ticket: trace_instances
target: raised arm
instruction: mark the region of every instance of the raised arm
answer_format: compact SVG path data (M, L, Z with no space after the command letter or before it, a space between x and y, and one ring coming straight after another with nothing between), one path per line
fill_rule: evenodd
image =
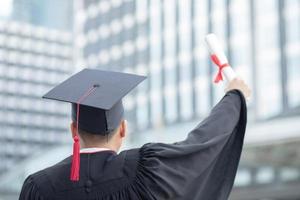
M233 132L237 125L240 118L241 110L241 106L245 101L243 96L241 92L237 90L232 90L227 92L220 102L214 107L208 117L207 117L191 131L188 135L187 139L181 142L177 143L182 145L185 144L193 144L202 143L215 138L222 138Z
M172 144L156 143L150 143L143 146L140 151L141 157L139 170L141 171L139 179L146 182L155 197L159 199L193 199L220 200L227 199L232 187L242 148L246 124L246 105L244 95L238 87L234 89L230 89L222 99L212 110L209 116L205 119L194 129L188 134L187 138L183 141Z

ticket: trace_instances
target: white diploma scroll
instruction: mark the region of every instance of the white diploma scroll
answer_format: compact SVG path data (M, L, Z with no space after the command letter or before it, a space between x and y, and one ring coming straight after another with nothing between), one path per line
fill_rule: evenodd
M209 49L211 55L214 55L219 59L220 63L225 64L227 63L228 65L228 60L215 34L212 33L207 35L206 34L205 41ZM237 76L235 72L229 64L228 66L224 67L221 72L225 77L227 81L229 81L233 80Z

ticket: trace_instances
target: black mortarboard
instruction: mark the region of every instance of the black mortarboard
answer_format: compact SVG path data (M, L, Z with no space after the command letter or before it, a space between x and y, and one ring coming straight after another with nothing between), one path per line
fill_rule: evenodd
M51 90L42 97L44 98L67 102L72 103L72 118L75 123L76 121L76 130L80 129L93 134L100 134L105 135L111 131L118 127L123 117L123 113L124 111L122 103L122 98L137 85L147 77L130 74L117 72L112 72L93 69L84 69L63 82ZM71 174L70 179L73 181L79 181L80 155L80 145L77 133L73 138L74 140Z
M116 129L123 116L122 98L144 79L146 77L131 74L116 72L105 71L94 69L84 69L63 82L44 95L43 98L52 99L72 103L72 118L75 123L77 120L77 104L79 101L80 107L79 129L95 134L105 134L110 131ZM90 90L94 90L80 102L80 98L83 98Z

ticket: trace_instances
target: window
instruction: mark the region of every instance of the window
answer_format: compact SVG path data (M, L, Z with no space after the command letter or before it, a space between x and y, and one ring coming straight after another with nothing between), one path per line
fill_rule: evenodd
M144 92L140 92L137 96L137 124L140 130L145 129L146 129L148 125L148 120L149 122L148 116L149 116L147 104L147 94Z
M193 27L194 25L195 45L194 43L193 55L195 60L196 74L195 81L192 86L195 87L196 97L196 109L197 115L201 116L205 115L209 112L210 108L210 103L209 101L210 97L210 93L209 89L211 82L208 71L209 66L207 60L208 56L207 52L207 48L204 44L203 40L208 31L208 0L197 0L193 6L194 11Z
M284 2L286 3L284 12L286 27L286 34L287 42L286 46L287 72L287 78L288 82L287 83L288 103L290 107L295 107L300 106L300 86L299 88L300 82L299 78L300 76L300 26L299 22L300 18L300 2L293 0L288 0Z
M183 119L188 119L192 116L193 110L192 105L193 107L192 100L192 85L191 80L192 76L191 71L191 53L192 49L191 44L191 28L192 24L191 11L190 13L191 7L191 0L187 0L185 1L178 1L179 19L178 29L179 49L179 55L178 55L180 78L179 88L180 98L180 107L181 109L180 114Z
M161 15L161 0L154 0L150 2L150 70L151 84L150 88L151 88L150 94L151 108L151 121L154 126L160 126L162 119L162 101L161 97L162 91L161 86L162 88L161 73L161 61L162 53L161 49L162 45L162 37L161 22L162 24Z
M164 75L165 83L164 89L165 103L165 112L166 110L165 117L167 122L170 123L176 120L178 116L177 105L177 100L178 102L177 96L178 88L176 88L177 84L176 79L176 67L177 63L176 50L176 42L177 44L176 31L177 28L176 23L176 3L172 2L172 0L166 0L163 5L164 13L164 29L163 33L164 43L164 59L162 63L165 71Z
M275 115L279 113L282 109L282 100L280 64L279 37L279 33L278 10L278 6L276 1L267 0L262 3L261 1L255 1L256 21L255 20L256 28L256 39L257 49L255 50L257 59L256 74L257 83L260 87L257 87L257 114L259 118L267 118ZM267 33L268 37L265 37Z

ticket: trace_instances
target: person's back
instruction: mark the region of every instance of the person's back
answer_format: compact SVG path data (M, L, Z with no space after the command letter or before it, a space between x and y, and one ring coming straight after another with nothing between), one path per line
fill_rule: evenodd
M137 150L126 151L117 155L114 151L105 150L91 153L81 153L80 157L81 161L80 180L75 183L69 180L70 169L72 161L71 156L53 166L29 176L26 181L27 185L25 184L21 195L21 199L59 199L63 200L70 199L143 199L143 194L135 193L132 188L137 187L133 180L136 178L136 170L138 164L136 155L132 156L130 154L138 154ZM35 195L31 196L33 192ZM32 191L29 193L26 191Z
M231 89L239 89L245 92L243 83L236 81L219 104L215 106L210 115L193 130L189 134L187 138L183 141L172 144L156 143L147 143L140 148L128 150L117 153L126 134L126 122L122 121L117 129L110 133L109 137L97 136L82 130L78 130L74 121L71 126L73 136L78 132L82 148L79 158L80 164L79 180L75 181L70 180L70 168L72 168L72 156L51 167L29 176L25 181L19 199L61 200L108 199L116 200L123 199L190 199L217 200L227 199L231 190L235 176L243 143L246 123L246 106L244 98L241 92Z

